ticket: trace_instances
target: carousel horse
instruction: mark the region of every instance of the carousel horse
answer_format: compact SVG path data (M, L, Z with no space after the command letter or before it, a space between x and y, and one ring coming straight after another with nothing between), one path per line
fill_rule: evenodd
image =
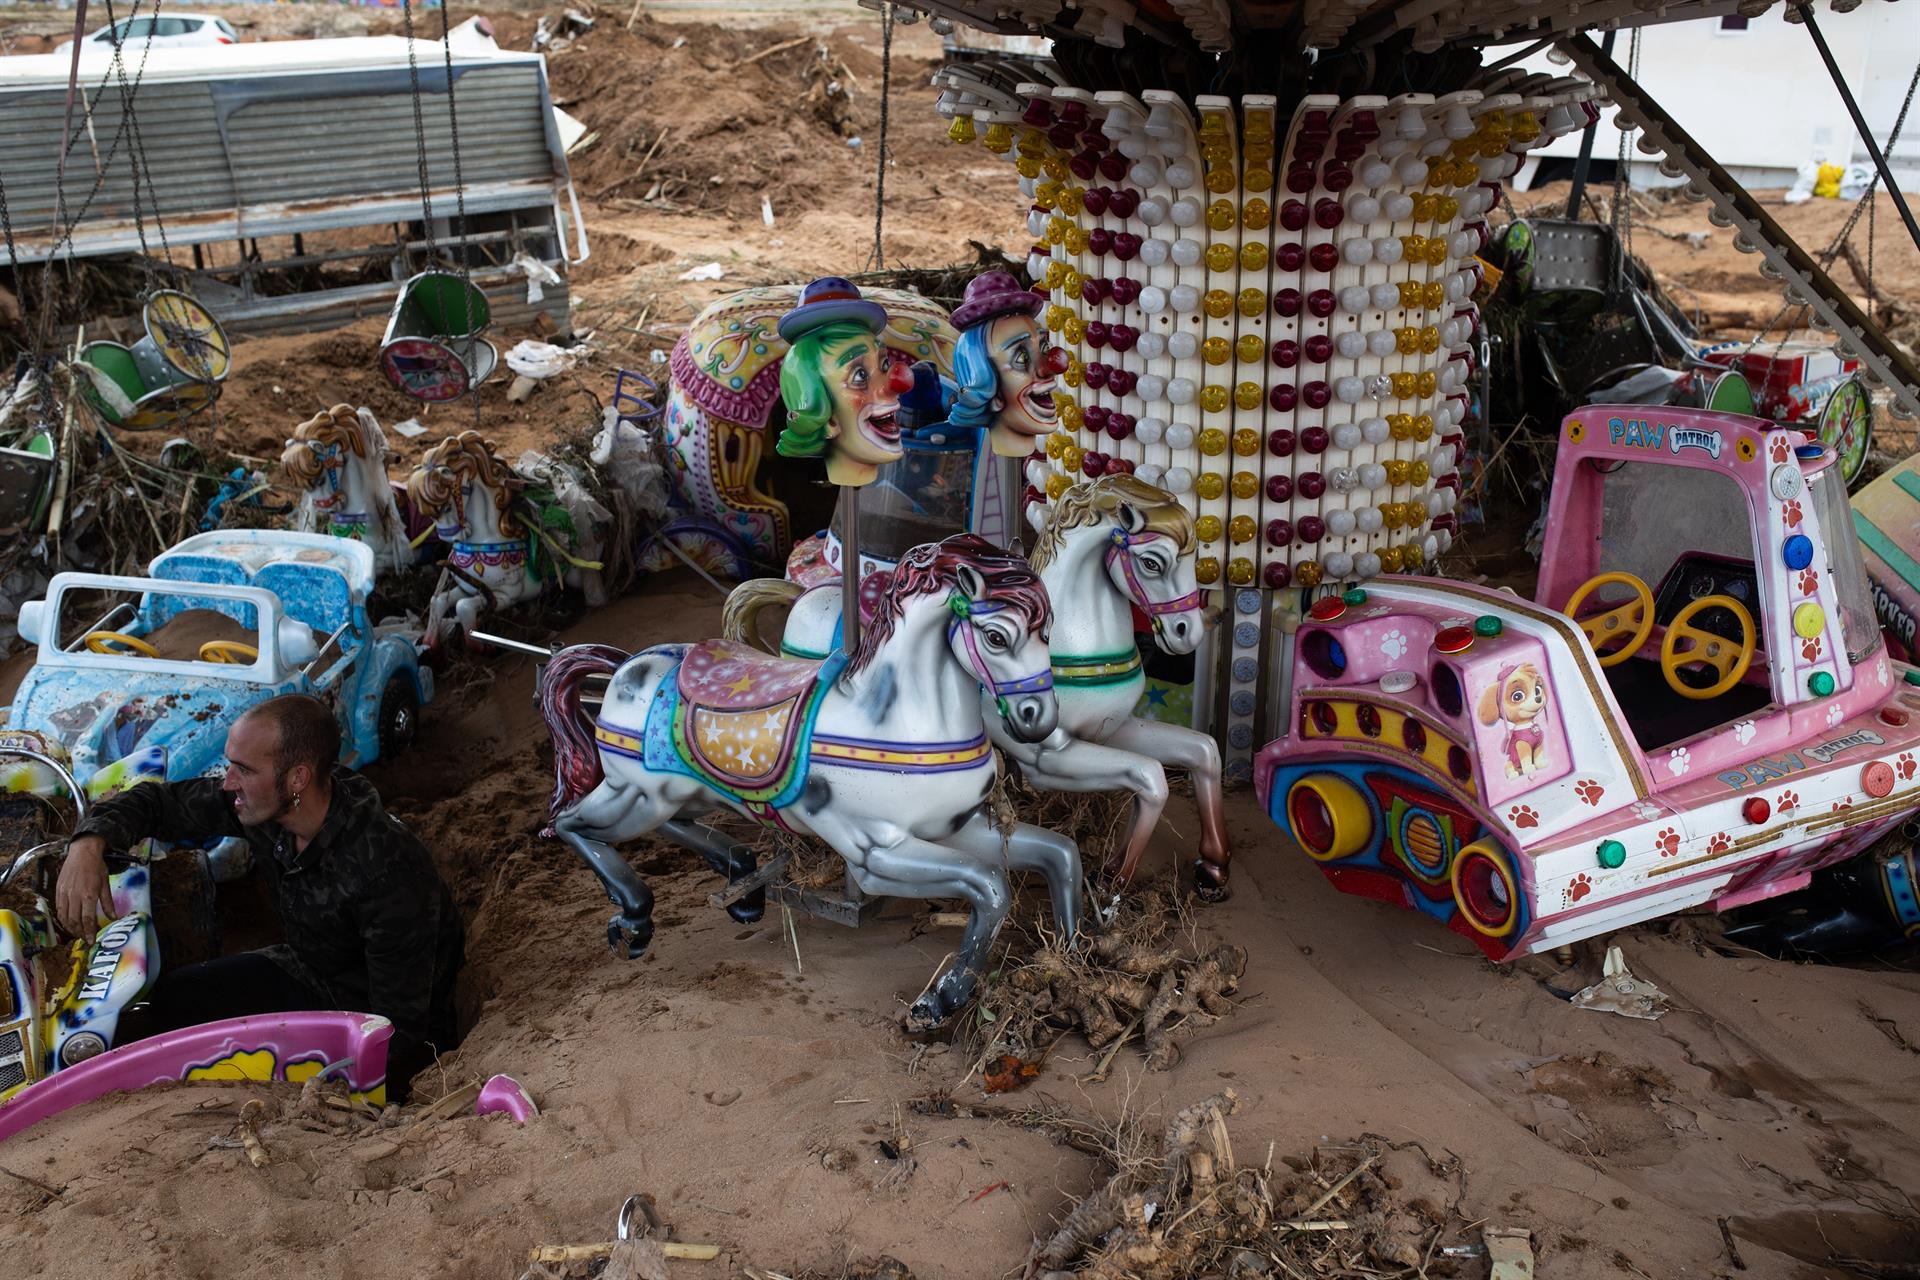
M546 583L560 577L569 585L581 585L580 572L598 571L599 564L575 560L532 520L540 519L523 496L531 483L501 462L477 431L467 430L434 446L414 469L405 485L414 512L434 522L434 532L449 548L443 577L431 599L425 635L427 645L438 646L450 628L471 634L482 609L497 611L538 596ZM560 570L556 559L571 567Z
M1230 851L1226 840L1218 747L1205 733L1132 715L1146 685L1143 664L1133 636L1132 608L1150 617L1157 645L1170 654L1191 653L1205 629L1194 571L1195 536L1192 518L1171 494L1127 474L1079 482L1064 493L1049 514L1035 503L1028 518L1045 529L1030 558L1056 608L1051 664L1060 711L1057 739L1036 746L1005 739L990 722L989 734L1038 788L1073 791L1129 790L1136 796L1132 821L1113 875L1120 886L1130 882L1169 797L1164 765L1191 770L1201 823L1200 850L1194 866L1197 894L1210 902L1226 898ZM723 634L732 641L756 641L755 614L769 603L792 603L781 645L783 653L829 652L838 642L841 593L838 579L808 588L776 579L755 579L734 589L723 612ZM861 584L862 617L885 588L884 574L873 574Z
M908 552L853 652L814 662L779 659L725 640L656 647L631 656L605 645L569 646L546 663L538 697L554 742L556 777L550 830L589 863L620 910L609 923L609 942L637 956L651 941L652 894L612 846L658 829L723 864L692 817L720 803L770 826L819 837L844 859L853 883L867 895L966 899L972 910L955 962L914 1002L907 1020L916 1029L940 1025L969 998L1010 904L1009 868L1041 871L1061 933L1071 938L1078 927L1079 857L1073 841L1026 823L1003 835L987 802L998 773L987 728L1023 743L1047 740L1058 719L1046 642L1051 616L1046 590L1025 562L967 534ZM596 719L580 709L581 684L593 675L611 677Z
M390 480L385 469L389 451L383 432L370 410L339 404L296 427L280 461L289 478L304 491L294 527L366 542L374 549L377 569L383 572L412 565L419 558L410 544L417 529L410 529L398 501L407 491Z

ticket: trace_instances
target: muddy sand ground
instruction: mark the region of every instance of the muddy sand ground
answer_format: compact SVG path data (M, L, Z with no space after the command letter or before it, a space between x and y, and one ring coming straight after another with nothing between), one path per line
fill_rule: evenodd
M282 1120L265 1127L273 1164L256 1170L228 1142L240 1101L271 1090L212 1085L149 1091L82 1107L0 1149L0 1242L13 1272L55 1280L320 1274L513 1279L536 1243L605 1240L624 1197L649 1192L683 1239L720 1244L720 1260L671 1263L674 1275L867 1274L857 1260L892 1254L922 1278L1018 1275L1031 1243L1103 1176L1090 1158L1018 1127L917 1116L914 1099L982 1096L967 1055L907 1041L893 1022L957 938L898 903L860 931L800 918L795 951L777 916L742 927L705 902L716 880L681 852L648 844L633 853L659 893L655 947L638 963L612 957L601 943L607 903L571 853L537 838L551 776L527 662L503 657L451 673L412 753L374 772L392 805L433 846L470 922L466 1044L420 1084L422 1097L502 1071L521 1079L543 1111L532 1125L456 1116L392 1137L333 1138ZM1197 916L1206 933L1247 946L1252 961L1236 1013L1187 1039L1172 1071L1148 1075L1128 1050L1106 1084L1081 1084L1093 1056L1076 1036L1061 1042L1021 1102L1049 1098L1090 1117L1165 1116L1229 1083L1246 1103L1232 1130L1243 1159L1285 1158L1368 1134L1419 1144L1447 1169L1464 1219L1532 1229L1544 1277L1915 1276L1920 1220L1906 1190L1920 1186L1920 976L1890 969L1796 966L1715 949L1710 922L1683 919L1618 935L1632 968L1671 995L1674 1009L1655 1023L1575 1010L1558 994L1598 974L1599 945L1581 947L1575 975L1544 959L1498 968L1439 925L1333 891L1241 793L1229 797L1235 898ZM871 247L872 150L846 145L877 127L877 25L822 29L821 45L856 85L846 109L796 115L820 54L812 43L740 64L796 34L788 28L625 20L625 8L550 64L555 95L603 135L575 164L597 249L574 277L578 319L602 348L581 381L515 407L490 388L481 424L511 452L588 424L617 364L645 367L707 299L744 284L859 268ZM968 238L1020 251L1019 209L1010 172L980 151L948 152L924 79L938 48L920 25L897 46L887 261L932 267L972 257ZM295 421L339 399L372 405L384 422L417 414L373 372L378 320L331 334L241 343L213 444L270 457ZM1635 240L1659 273L1692 289L1713 326L1750 331L1772 315L1769 289L1693 207L1656 205L1660 226L1709 233L1705 248L1650 233ZM633 648L714 634L720 600L704 583L659 578L564 634ZM1176 798L1154 854L1163 869L1189 861L1196 822ZM1821 201L1776 212L1811 245L1823 243L1846 210ZM1882 256L1882 283L1912 311L1920 295L1915 262ZM498 13L503 43L524 48L532 14ZM1483 1260L1437 1261L1432 1274L1484 1275ZM678 278L708 260L726 266L717 284Z

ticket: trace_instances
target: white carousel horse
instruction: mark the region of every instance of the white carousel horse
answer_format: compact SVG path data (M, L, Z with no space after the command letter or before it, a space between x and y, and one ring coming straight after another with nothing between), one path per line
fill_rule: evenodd
M1199 853L1194 866L1197 893L1210 902L1226 898L1230 850L1226 839L1218 748L1205 733L1132 715L1146 684L1134 636L1130 605L1151 617L1156 641L1169 654L1191 653L1203 636L1204 622L1195 577L1193 520L1171 494L1128 475L1111 475L1073 485L1057 501L1050 518L1038 503L1029 508L1029 520L1046 527L1030 559L1056 608L1051 663L1060 709L1059 733L1038 745L994 739L1038 788L1070 791L1132 790L1136 798L1132 823L1112 874L1120 886L1131 880L1168 799L1165 765L1191 771L1201 826ZM766 603L793 602L780 647L787 653L828 652L838 644L841 592L838 579L807 589L776 579L755 579L734 589L723 614L723 634L735 641L757 641L753 617ZM882 583L876 573L862 585L863 616Z
M431 599L425 637L427 645L438 645L452 627L471 634L482 609L497 611L537 596L548 581L558 578L570 586L584 585L583 573L598 572L600 564L578 560L532 527L521 495L532 483L502 463L477 431L467 430L434 446L410 474L406 487L414 513L432 521L438 538L449 546L445 572Z
M384 434L370 410L339 404L296 427L280 462L291 480L304 491L295 519L295 528L363 541L373 547L378 571L387 572L416 563L416 558L386 465L390 454Z
M762 822L822 839L844 859L853 882L867 895L966 899L972 911L956 960L911 1007L908 1023L918 1029L943 1023L969 997L1010 903L1008 868L1040 870L1047 882L1058 927L1071 938L1078 927L1079 857L1072 840L1024 823L1003 837L987 803L997 775L987 727L1023 742L1047 739L1057 720L1046 638L1051 616L1045 589L1026 564L969 534L909 551L855 652L819 662L775 658L724 640L656 647L632 656L603 645L569 646L545 665L538 696L555 744L554 832L587 860L620 910L609 923L609 941L639 955L651 939L652 894L612 845L660 829L734 875L745 869L719 855L688 818L721 803ZM596 721L580 710L580 684L593 674L611 676Z

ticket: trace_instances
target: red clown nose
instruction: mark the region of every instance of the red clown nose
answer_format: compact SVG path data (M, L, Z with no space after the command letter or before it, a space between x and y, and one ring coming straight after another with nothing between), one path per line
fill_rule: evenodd
M897 362L890 365L887 377L887 389L896 394L903 394L912 390L915 384L914 375L910 366L903 362Z
M1060 347L1053 347L1048 350L1041 362L1042 372L1057 376L1063 374L1067 370L1069 363L1069 357L1065 349Z

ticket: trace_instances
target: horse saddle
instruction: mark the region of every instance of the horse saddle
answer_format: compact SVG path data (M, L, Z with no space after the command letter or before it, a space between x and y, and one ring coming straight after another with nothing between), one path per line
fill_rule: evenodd
M772 657L740 643L712 639L689 648L674 677L678 706L673 725L674 744L683 761L714 786L747 800L762 801L777 807L789 801L804 777L807 738L821 699L846 660L838 653L823 662Z

